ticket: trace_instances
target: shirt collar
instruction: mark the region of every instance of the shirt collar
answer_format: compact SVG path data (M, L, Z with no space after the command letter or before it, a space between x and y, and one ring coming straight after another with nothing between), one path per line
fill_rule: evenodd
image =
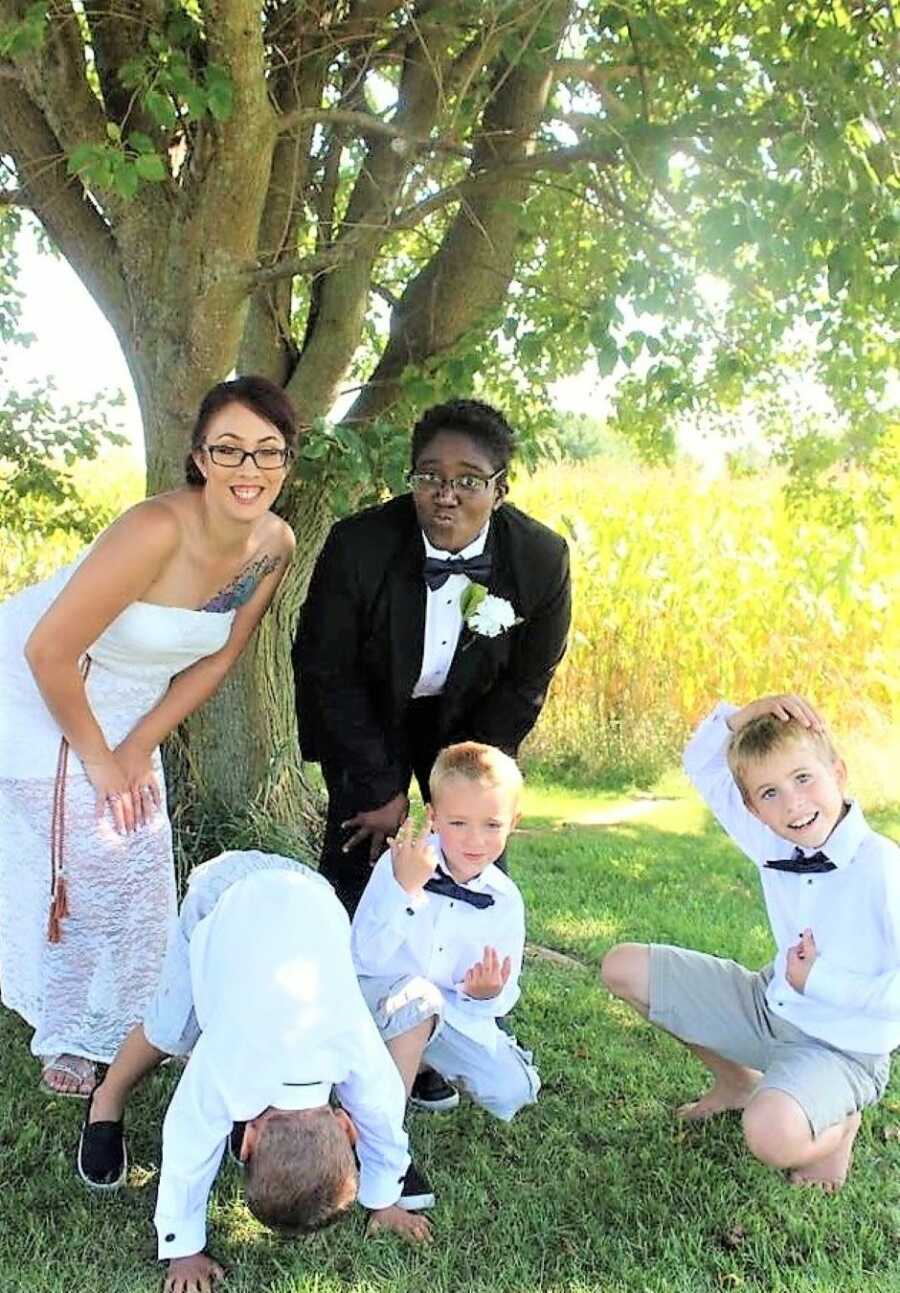
M818 848L800 849L804 856L810 856L821 851L839 870L847 867L853 860L866 836L871 833L858 802L851 800L847 811L825 842Z
M282 1081L274 1093L271 1102L272 1107L285 1111L306 1110L327 1105L331 1094L332 1086L331 1082L298 1082Z
M491 889L498 893L508 892L512 882L499 867L492 863L487 866L476 876L466 883L459 886L476 892L482 892ZM451 874L444 855L440 845L440 838L437 834L433 836L439 853L439 871L455 883L459 884Z
M468 558L481 555L484 551L486 545L490 524L490 518L483 528L471 543L457 553L452 553L446 550L437 549L432 545L422 530L422 536L426 557L442 560L448 560L454 557Z

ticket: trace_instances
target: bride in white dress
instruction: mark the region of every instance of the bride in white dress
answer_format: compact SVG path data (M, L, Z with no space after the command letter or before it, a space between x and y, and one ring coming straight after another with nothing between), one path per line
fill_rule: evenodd
M79 561L0 605L0 990L3 1002L33 1026L32 1051L42 1059L42 1086L57 1094L86 1097L95 1083L95 1061L109 1062L155 989L175 900L174 866L158 744L211 696L244 648L270 603L290 560L295 542L288 526L270 511L284 481L295 435L293 412L284 391L262 378L246 377L215 386L201 404L187 461L187 486L139 503L110 526Z

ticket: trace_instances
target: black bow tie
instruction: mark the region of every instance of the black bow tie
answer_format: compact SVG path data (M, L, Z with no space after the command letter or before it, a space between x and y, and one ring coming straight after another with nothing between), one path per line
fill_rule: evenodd
M424 564L424 577L429 590L439 590L451 575L465 575L473 582L487 585L491 571L491 558L488 552L467 558L456 556L445 559L426 557Z
M487 893L473 891L456 883L452 878L439 870L424 884L424 889L430 892L466 903L480 909L485 909L494 905L494 898Z
M835 870L836 866L823 852L819 851L809 856L803 854L802 849L798 845L791 858L770 860L765 863L766 868L778 871L802 874L823 873Z

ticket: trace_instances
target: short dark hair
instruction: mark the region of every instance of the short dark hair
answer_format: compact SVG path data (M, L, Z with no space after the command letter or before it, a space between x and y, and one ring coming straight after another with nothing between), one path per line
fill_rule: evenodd
M352 1146L344 1128L329 1107L325 1107L267 1119L260 1128L257 1142L248 1160L245 1194L248 1208L264 1225L294 1234L309 1233L324 1228L338 1220L352 1205L357 1194L358 1174Z
M467 435L485 450L496 471L506 470L516 450L515 432L500 411L483 401L472 399L457 399L430 407L422 415L413 428L411 451L411 462L414 469L428 444L441 432L450 431Z
M296 417L292 402L283 388L265 377L249 375L218 383L206 395L201 403L192 433L190 450L185 459L186 484L203 486L205 479L194 460L193 454L202 448L208 424L219 411L233 403L241 404L274 426L283 435L287 448L292 448L297 434Z

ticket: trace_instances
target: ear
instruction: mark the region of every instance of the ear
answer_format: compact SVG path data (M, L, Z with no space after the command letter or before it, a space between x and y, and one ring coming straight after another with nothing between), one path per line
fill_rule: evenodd
M509 491L509 484L505 474L496 482L494 498L492 506L492 510L497 510L502 504Z
M512 820L510 828L510 833L515 830L518 825L520 821L522 816L521 811L516 811Z
M358 1131L356 1126L349 1114L342 1108L332 1110L333 1115L337 1120L345 1132L352 1147L355 1147L358 1139Z
M205 481L208 477L203 465L204 460L203 455L200 451L192 451L191 457L197 469Z
M835 779L842 794L845 792L848 780L848 772L846 764L842 758L837 758L833 764L832 768Z
M244 1133L241 1144L239 1155L240 1162L245 1163L250 1159L258 1142L259 1134L258 1120L252 1120L245 1123Z

